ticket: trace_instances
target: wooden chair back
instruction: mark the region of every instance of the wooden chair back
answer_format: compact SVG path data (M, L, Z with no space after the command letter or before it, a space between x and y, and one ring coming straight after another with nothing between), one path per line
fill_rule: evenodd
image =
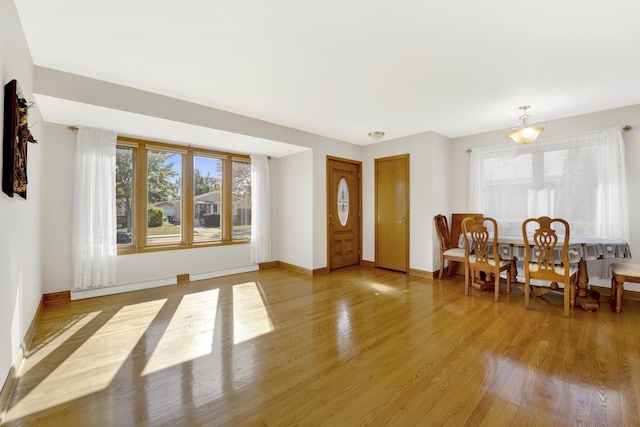
M476 272L483 272L487 274L486 279L493 276L494 286L494 299L497 303L499 298L500 282L500 273L505 270L507 274L507 292L511 293L512 269L516 268L513 260L500 260L498 244L498 226L495 218L477 216L466 217L462 222L463 236L465 243L465 295L470 295L470 286L484 290L488 282L477 284L476 279Z
M531 264L536 264L537 268L529 272L531 278L549 281L568 281L570 274L570 268L568 256L568 248L570 237L570 227L566 220L558 218L553 219L546 216L536 218L529 218L523 222L522 230L525 247L525 275ZM532 236L528 232L529 224L533 224L534 228ZM559 264L563 267L559 275ZM556 256L560 254L560 259Z
M464 249L459 248L457 242L452 240L447 217L440 214L434 217L434 223L438 235L440 246L440 266L438 278L442 280L445 266L445 260L449 260L448 273L451 276L454 263L464 264L465 260L464 253Z
M575 284L571 278L576 276L577 269L569 265L568 250L570 235L570 228L568 222L562 219L544 216L537 218L530 218L524 221L522 225L523 238L525 245L525 258L524 262L525 280L525 308L530 309L530 280L535 279L555 283L560 282L564 283L564 317L570 317L570 306L574 305L573 301L575 297ZM528 234L532 225L532 234Z
M467 217L462 221L463 234L465 241L465 254L466 258L473 257L474 262L493 267L500 261L497 242L498 236L498 228L496 220L489 217L475 216L473 217ZM488 261L495 260L493 264ZM491 226L488 229L487 225Z
M440 245L440 251L443 252L453 247L451 244L451 237L447 217L443 215L439 214L434 217L434 221Z
M467 217L482 217L484 214L476 213L451 213L451 219L449 224L450 228L450 233L452 244L458 246L458 240L463 233L462 226L462 221Z

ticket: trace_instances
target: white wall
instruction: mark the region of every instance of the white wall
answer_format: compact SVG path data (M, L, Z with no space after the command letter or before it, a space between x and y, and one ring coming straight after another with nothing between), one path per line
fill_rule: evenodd
M426 270L432 272L440 269L439 248L439 241L435 229L433 218L438 214L444 214L449 218L451 212L449 203L450 195L453 190L448 180L450 170L460 167L455 161L452 161L450 140L438 134L433 135L438 138L433 145L433 151L431 155L432 179L431 186L433 193L428 216L425 217L425 222L422 227L425 227L424 235L427 235L430 229L431 241L431 266Z
M48 142L42 136L42 124L36 107L29 110L31 129L39 144L28 144L28 185L26 201L17 196L11 198L0 192L0 384L3 384L18 353L19 347L37 310L42 294L40 230L41 224L41 149ZM4 110L4 84L15 78L27 100L33 100L32 87L32 63L14 3L10 0L0 0L0 79L2 83L2 91L0 109Z
M446 211L448 206L448 184L444 176L449 164L449 140L433 131L425 133L383 142L363 147L363 260L375 261L375 208L374 204L375 184L374 175L375 159L404 154L410 154L410 268L431 272L437 270L439 261L433 224L433 217L438 213Z
M75 153L75 132L70 131L64 126L48 123L44 123L44 132L46 139L46 144L42 144L43 156L46 160L42 166L42 173L45 178L42 183L43 200L42 205L42 240L43 266L43 293L53 293L72 289L72 259L71 255L72 229L72 214L73 164Z
M278 197L271 200L272 216L275 224L274 233L277 237L274 242L272 255L274 259L298 266L309 270L313 270L313 252L314 248L313 223L313 151L309 150L304 152L278 159L277 164L276 178L272 184L277 191Z
M640 228L637 220L640 216L640 200L637 189L640 184L640 173L636 160L640 158L640 105L626 107L556 120L548 121L541 139L617 126L632 125L634 130L624 133L628 188L629 194L629 217L631 225L630 245L632 253L636 258L640 257ZM449 178L452 190L450 198L450 203L453 212L468 212L468 206L469 156L465 151L470 148L513 143L506 135L507 129L458 138L452 140L451 149L452 166L449 173ZM590 283L600 286L610 287L609 281L591 278ZM640 286L636 284L627 284L624 288L640 290Z

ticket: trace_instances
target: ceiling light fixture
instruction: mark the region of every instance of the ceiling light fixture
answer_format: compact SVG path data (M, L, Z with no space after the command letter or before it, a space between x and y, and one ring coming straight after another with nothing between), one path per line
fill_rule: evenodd
M378 141L385 136L385 132L381 131L374 131L368 133L368 136L372 138L373 140Z
M512 140L519 144L527 144L533 141L543 132L546 121L540 120L530 124L529 121L530 116L525 112L531 105L523 105L518 108L524 112L519 118L522 122L520 123L510 125L512 130L507 134Z

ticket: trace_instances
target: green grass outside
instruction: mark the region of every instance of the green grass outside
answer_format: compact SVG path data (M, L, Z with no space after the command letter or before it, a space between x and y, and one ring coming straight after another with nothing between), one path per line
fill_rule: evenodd
M162 226L156 227L148 227L147 231L147 235L150 236L180 234L180 227L166 222L164 222Z
M170 235L174 234L179 235L180 233L180 226L175 225L165 222L164 222L162 226L156 227L149 227L147 230L147 236ZM247 230L251 230L251 225L241 225L237 226L233 226L233 231ZM216 228L210 228L207 230L213 230ZM197 229L195 232L197 233Z

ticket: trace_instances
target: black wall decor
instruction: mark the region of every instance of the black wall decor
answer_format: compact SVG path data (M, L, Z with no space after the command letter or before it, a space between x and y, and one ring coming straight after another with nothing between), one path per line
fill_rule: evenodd
M2 191L10 197L17 194L26 200L27 192L27 142L37 143L29 131L28 121L28 110L29 106L25 98L23 98L20 89L16 80L12 80L5 85L4 102L4 122L2 180Z

